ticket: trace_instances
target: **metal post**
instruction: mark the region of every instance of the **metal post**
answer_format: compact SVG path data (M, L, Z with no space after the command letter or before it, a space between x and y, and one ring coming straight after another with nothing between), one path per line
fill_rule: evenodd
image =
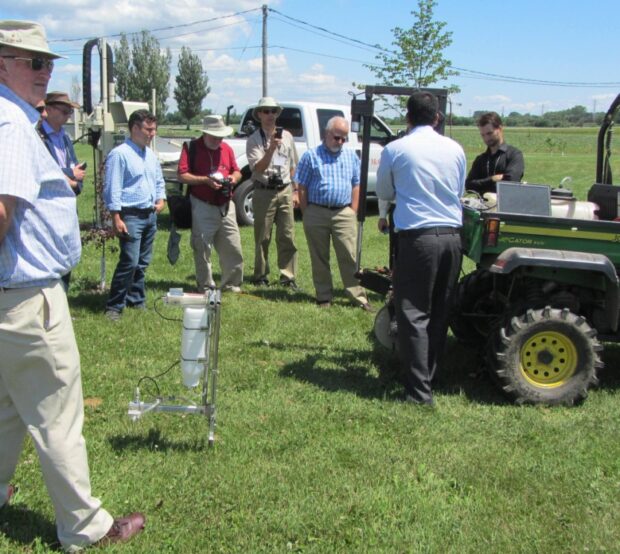
M265 97L268 95L267 78L267 66L268 62L267 57L267 21L268 7L266 4L262 6L263 17L262 38L262 96Z

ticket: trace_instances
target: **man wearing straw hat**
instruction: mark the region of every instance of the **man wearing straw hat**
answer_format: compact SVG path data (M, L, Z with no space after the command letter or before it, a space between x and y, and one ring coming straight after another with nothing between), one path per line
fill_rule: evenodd
M201 137L184 144L178 166L178 179L190 187L192 214L192 234L191 241L194 257L198 290L202 291L215 288L211 262L211 251L214 246L218 254L221 268L221 287L222 291L240 292L243 279L243 261L240 234L236 219L235 204L231 201L232 189L240 182L241 176L232 148L222 140L233 133L233 129L225 124L220 115L210 115L205 117Z
M7 505L17 489L8 482L13 478L27 431L33 440L55 512L58 539L65 550L74 551L89 545L128 540L142 530L145 519L139 512L115 521L91 493L86 447L82 434L83 404L79 356L66 296L60 280L79 260L81 250L75 196L58 165L47 151L35 128L39 115L35 107L44 97L57 55L49 50L44 29L40 24L24 21L0 21L0 182L0 366L0 507Z
M292 181L298 158L293 137L289 132L276 126L276 121L282 110L281 106L271 97L262 97L253 111L253 117L262 125L247 139L246 152L254 183L253 205L254 217L255 258L253 281L258 285L268 285L269 264L268 259L268 251L274 222L276 226L276 243L280 285L296 290L297 252L294 242L294 207L298 207L298 194Z

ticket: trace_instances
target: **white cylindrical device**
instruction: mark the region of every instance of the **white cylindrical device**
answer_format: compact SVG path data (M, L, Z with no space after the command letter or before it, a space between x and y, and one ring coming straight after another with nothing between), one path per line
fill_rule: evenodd
M206 335L208 324L208 316L207 307L197 307L189 306L184 308L183 327L181 350L181 365L183 382L186 387L194 387L198 385L202 374L204 366L203 362L206 356L205 348L206 344Z

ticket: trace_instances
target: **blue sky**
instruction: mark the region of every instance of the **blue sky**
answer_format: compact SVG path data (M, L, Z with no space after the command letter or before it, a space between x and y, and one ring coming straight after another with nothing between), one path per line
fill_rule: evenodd
M454 112L465 116L484 108L507 114L512 111L536 113L567 108L580 104L601 112L620 91L620 74L617 54L620 48L617 25L620 20L620 2L611 0L581 1L523 0L506 4L488 0L439 0L434 18L445 21L454 41L445 54L454 66L481 73L566 83L613 83L605 86L559 86L524 84L465 74L451 78L447 84L457 84L462 91L453 97ZM170 27L174 28L153 32L163 46L172 48L174 74L177 54L183 44L201 56L212 88L204 106L223 113L230 103L239 109L261 97L261 50L262 16L259 7L265 2L248 0L178 0L174 2L157 2L153 0L77 0L25 0L9 8L3 0L0 14L3 18L30 19L44 23L54 48L69 58L58 63L49 89L69 90L74 76L81 80L81 51L85 40L67 40ZM349 103L353 82L375 84L374 76L363 64L375 62L373 49L334 37L331 33L390 48L395 26L410 28L414 18L409 13L417 7L417 1L392 0L387 2L356 0L281 0L266 2L274 11L268 15L269 59L269 94L279 99L300 99ZM190 24L249 10L246 14L202 23ZM292 19L327 29L325 34Z

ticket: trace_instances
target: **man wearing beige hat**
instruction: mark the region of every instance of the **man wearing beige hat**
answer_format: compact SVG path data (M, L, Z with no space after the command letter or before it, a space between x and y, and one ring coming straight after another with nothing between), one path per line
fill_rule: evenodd
M61 168L76 196L81 192L85 175L85 163L79 163L74 150L72 142L63 127L74 112L74 109L79 109L79 104L72 102L67 94L62 92L51 92L46 95L45 104L47 115L40 128L42 137L49 152Z
M137 513L115 521L91 493L86 447L82 434L83 404L79 356L66 296L59 279L79 261L81 249L74 194L60 169L43 144L34 127L40 117L34 106L44 98L57 54L49 50L44 30L39 24L25 21L0 21L0 187L0 353L0 507L8 504L16 489L9 482L13 477L26 433L30 434L38 454L43 475L55 511L58 539L65 550L74 551L89 545L128 540L144 527L144 515Z
M234 187L239 183L241 176L232 148L222 140L233 133L233 129L225 124L220 115L209 115L204 118L202 136L184 144L178 166L178 179L190 187L190 192L192 211L192 231L191 242L194 255L198 291L215 288L211 262L211 251L214 246L221 265L221 286L222 291L240 292L243 279L243 261L240 234L236 219L235 204L231 201Z
M274 222L276 226L277 261L279 269L279 283L296 291L297 251L294 242L294 207L298 205L298 197L292 179L298 161L298 157L293 137L288 131L276 126L276 121L282 110L279 104L271 97L262 97L253 111L253 116L262 125L247 139L246 152L254 183L253 203L254 219L255 259L253 282L259 285L267 285L269 270L268 253Z
M47 94L45 102L45 118L42 117L37 129L48 150L63 172L68 182L76 196L81 193L85 173L86 163L79 163L76 156L72 141L63 128L69 118L80 106L70 100L67 94L62 92L52 92ZM71 271L63 276L63 282L68 292L71 276Z

